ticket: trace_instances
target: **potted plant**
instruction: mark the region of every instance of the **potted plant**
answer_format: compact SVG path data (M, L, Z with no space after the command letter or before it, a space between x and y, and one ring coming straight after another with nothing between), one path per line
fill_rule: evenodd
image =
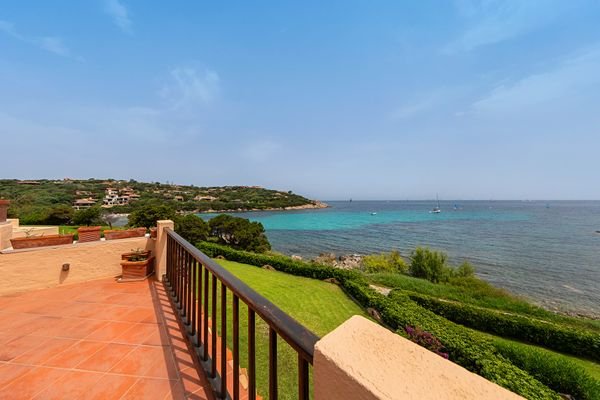
M134 229L120 230L105 230L104 235L106 240L110 240L127 238L138 237L143 237L146 233L146 228L132 228Z
M101 226L87 226L83 227L79 227L77 231L78 231L78 242L80 243L96 241L99 241L101 237Z
M150 230L150 237L153 238L157 238L157 227L151 227Z
M138 249L121 255L122 260L120 264L122 268L122 275L118 282L137 281L142 280L154 272L154 262L155 258L151 254L151 250L144 250Z
M25 231L26 237L14 238L10 239L13 249L23 249L41 247L62 245L73 244L73 234L44 235L35 236L31 234L31 230L27 230L29 231Z

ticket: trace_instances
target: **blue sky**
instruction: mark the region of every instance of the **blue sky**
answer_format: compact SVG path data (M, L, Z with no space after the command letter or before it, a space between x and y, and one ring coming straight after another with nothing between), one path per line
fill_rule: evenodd
M0 104L1 176L18 178L109 177L203 185L260 185L297 192L320 199L413 199L439 197L449 199L600 199L600 1L394 1L214 2L117 0L61 1L0 1Z

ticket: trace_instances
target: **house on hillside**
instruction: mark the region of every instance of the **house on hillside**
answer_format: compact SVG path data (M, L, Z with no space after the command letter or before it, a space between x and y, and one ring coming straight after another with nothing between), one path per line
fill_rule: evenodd
M76 199L73 203L73 207L76 211L77 210L88 208L95 206L97 202L97 200L90 197L89 197L87 198Z

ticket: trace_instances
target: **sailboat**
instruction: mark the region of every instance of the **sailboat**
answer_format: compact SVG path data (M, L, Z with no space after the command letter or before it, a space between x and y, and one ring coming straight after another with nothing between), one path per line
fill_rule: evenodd
M441 210L438 196L436 193L437 206L433 208L430 212L431 213L441 213Z

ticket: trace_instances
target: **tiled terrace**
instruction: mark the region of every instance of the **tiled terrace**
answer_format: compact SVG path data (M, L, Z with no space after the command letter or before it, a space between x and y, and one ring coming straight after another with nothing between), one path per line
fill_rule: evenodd
M120 284L111 278L0 297L0 399L214 399L209 384L203 372L194 363L162 284L154 280Z

